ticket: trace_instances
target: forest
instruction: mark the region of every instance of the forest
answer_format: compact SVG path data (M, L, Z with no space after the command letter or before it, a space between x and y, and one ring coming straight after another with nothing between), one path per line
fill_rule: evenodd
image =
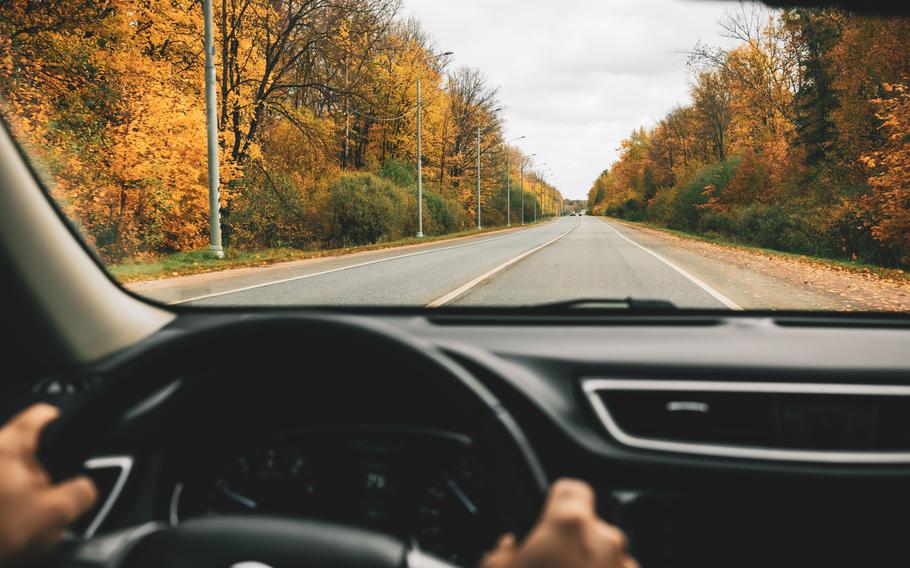
M691 77L691 104L674 108L652 127L635 130L620 146L618 159L596 179L588 194L588 208L595 213L787 252L891 266L910 268L910 20L861 17L833 9L794 9L775 12L743 3L720 22L722 35L732 42L724 49L701 43L686 53Z
M399 0L214 0L214 12L222 223L226 246L249 250L280 247L312 249L391 241L417 233L417 84L421 84L424 231L430 236L469 230L476 225L479 152L483 226L505 225L507 187L510 183L512 223L521 217L520 183L525 184L524 215L529 221L558 211L562 197L534 168L528 156L506 143L497 88L479 69L454 66L415 20L402 18ZM112 262L204 248L208 237L208 204L204 82L203 12L200 0L0 0L0 88L4 117L46 179L49 190L104 259Z

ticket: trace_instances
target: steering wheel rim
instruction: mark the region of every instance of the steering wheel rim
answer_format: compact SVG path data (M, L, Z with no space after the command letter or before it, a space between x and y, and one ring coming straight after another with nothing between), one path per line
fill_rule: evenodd
M509 460L511 472L523 473L531 494L527 506L516 514L516 532L523 533L532 525L547 486L543 469L517 423L493 394L481 383L457 363L429 342L382 323L354 316L331 314L281 315L250 315L241 320L217 321L187 330L165 330L152 339L105 362L97 370L107 376L104 387L72 408L65 410L60 421L47 431L42 440L40 458L55 479L70 476L92 451L91 442L116 423L122 423L124 410L133 408L168 384L170 374L159 372L164 360L170 366L217 346L226 349L249 342L256 344L266 338L298 338L298 342L312 341L308 349L318 349L333 339L342 338L358 346L368 346L389 355L390 360L406 361L416 369L427 369L427 376L420 379L436 381L433 385L445 396L474 407L470 409L488 439L483 442L496 446L498 459ZM77 543L72 551L97 549L102 541L96 539ZM159 527L141 538L160 538L166 531ZM109 537L104 543L111 547Z

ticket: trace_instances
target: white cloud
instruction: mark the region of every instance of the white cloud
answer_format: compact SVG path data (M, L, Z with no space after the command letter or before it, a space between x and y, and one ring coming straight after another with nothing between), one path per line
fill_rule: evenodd
M595 177L615 160L620 142L636 127L653 124L676 105L688 103L688 78L685 53L700 40L718 44L724 41L719 37L717 23L731 7L729 3L680 0L462 0L453 3L436 0L406 0L405 13L417 17L442 50L455 51L454 63L481 68L499 89L509 135L529 137L520 143L527 153L535 153L555 171L554 179L564 195L583 199Z

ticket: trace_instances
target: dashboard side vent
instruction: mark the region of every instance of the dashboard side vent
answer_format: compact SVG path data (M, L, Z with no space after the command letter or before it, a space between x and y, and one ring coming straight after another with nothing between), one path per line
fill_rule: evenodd
M910 387L895 385L858 385L815 383L777 383L665 380L586 379L581 385L595 412L611 436L622 444L637 448L670 452L740 458L837 463L910 463Z

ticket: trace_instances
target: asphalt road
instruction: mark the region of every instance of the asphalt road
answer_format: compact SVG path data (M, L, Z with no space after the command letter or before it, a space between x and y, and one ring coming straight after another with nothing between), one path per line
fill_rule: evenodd
M680 308L738 309L738 304L682 267L635 241L635 230L592 217L581 217L579 226L564 238L478 285L455 301L454 305L492 305L523 306L577 299L627 298L668 300Z
M295 262L263 268L244 269L170 279L131 286L135 290L165 303L203 306L346 305L395 306L508 306L529 305L585 298L635 298L669 300L681 308L736 308L740 306L726 294L740 287L721 275L722 292L696 274L705 272L681 265L638 241L644 236L634 229L591 217L565 217L537 226L450 241L336 257Z
M349 305L388 306L424 306L438 300L464 284L529 251L548 243L572 230L576 223L574 219L565 218L531 227L450 241L299 262L258 269L246 269L210 275L171 279L159 287L152 283L148 289L134 287L137 291L167 303L183 303L200 306Z

